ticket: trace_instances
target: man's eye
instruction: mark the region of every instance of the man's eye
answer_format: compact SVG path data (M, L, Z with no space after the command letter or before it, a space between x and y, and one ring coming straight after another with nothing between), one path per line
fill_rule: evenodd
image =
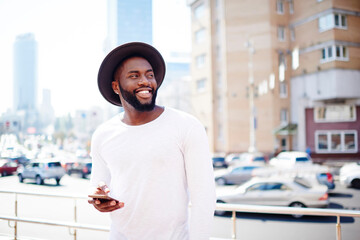
M154 78L154 74L148 74L148 76L147 74L148 78Z
M132 78L137 78L139 76L137 74L133 74L128 77Z

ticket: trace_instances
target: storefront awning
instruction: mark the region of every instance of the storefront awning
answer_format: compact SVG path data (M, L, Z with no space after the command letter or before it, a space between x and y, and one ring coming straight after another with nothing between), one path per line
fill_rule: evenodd
M277 135L284 136L291 135L295 135L297 132L297 124L291 123L290 123L286 125L282 125L278 127L274 130L274 134Z

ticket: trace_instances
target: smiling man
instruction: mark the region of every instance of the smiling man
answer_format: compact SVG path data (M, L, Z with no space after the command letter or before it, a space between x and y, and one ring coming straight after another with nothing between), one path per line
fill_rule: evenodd
M213 171L206 133L204 128L198 120L189 114L167 107L156 105L156 95L165 75L165 63L160 53L150 45L138 42L132 42L117 47L106 56L100 67L98 78L99 90L106 100L117 106L122 106L124 111L101 125L97 129L93 134L91 152L93 164L91 183L96 189L93 193L102 195L89 200L99 212L110 212L112 221L110 235L110 240L189 240L202 240L209 239L211 230L216 198Z

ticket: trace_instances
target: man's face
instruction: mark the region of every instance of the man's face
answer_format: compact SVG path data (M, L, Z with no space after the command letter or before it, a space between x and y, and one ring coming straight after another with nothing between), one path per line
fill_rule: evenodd
M125 101L138 111L144 112L153 110L155 106L156 97L157 93L157 84L153 70L150 64L146 59L139 57L133 57L124 61L117 71L115 75L115 82L117 82L122 98L122 103L124 107L124 101Z

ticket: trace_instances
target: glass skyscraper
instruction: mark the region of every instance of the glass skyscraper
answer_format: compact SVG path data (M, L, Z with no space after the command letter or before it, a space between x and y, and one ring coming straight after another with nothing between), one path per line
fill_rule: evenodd
M108 0L108 32L110 44L110 48L120 45L127 42L138 41L145 42L149 44L153 44L152 13L152 0Z
M37 69L38 49L34 34L30 33L17 36L14 45L14 77L13 82L14 86L13 91L13 108L14 110L20 118L20 123L19 130L23 132L32 133L38 132L39 126L37 104L37 90L38 86Z
M14 44L14 83L13 106L15 111L24 110L35 110L37 106L37 43L35 37L32 33L26 33L28 34L18 35Z

